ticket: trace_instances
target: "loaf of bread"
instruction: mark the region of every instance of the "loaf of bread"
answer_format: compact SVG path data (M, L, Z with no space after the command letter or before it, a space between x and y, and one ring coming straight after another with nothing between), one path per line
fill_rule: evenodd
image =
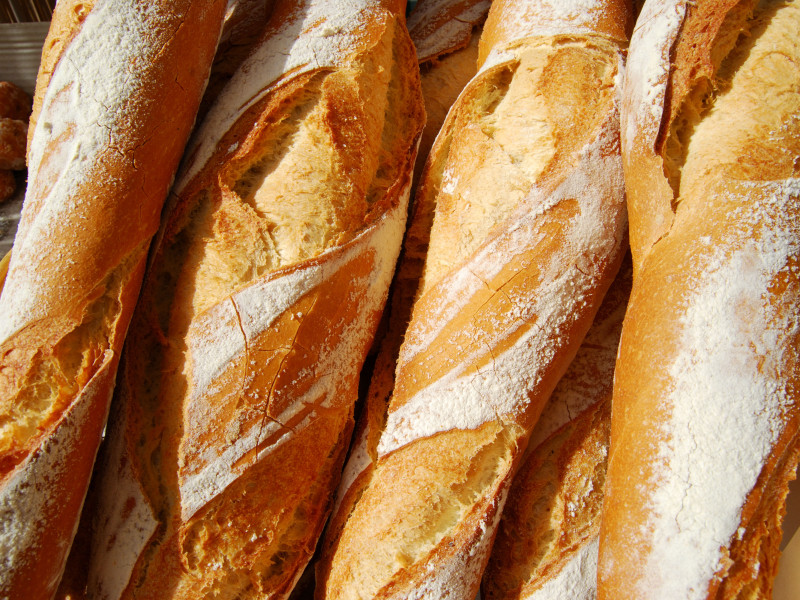
M225 2L160 1L144 3L128 0L60 1L55 11L42 57L29 136L28 159L29 176L25 204L0 302L0 598L49 598L55 591L73 535L106 419L117 364L145 266L150 241L158 226L162 207L188 137L207 78L222 21Z
M26 121L19 120L0 116L0 170L22 170L25 166L25 156L27 132L28 127Z
M282 0L275 3L264 37L225 87L194 136L173 190L132 323L115 395L115 412L100 470L88 594L94 598L286 598L311 557L332 502L351 435L360 371L382 312L403 235L412 170L424 117L414 50L405 25L404 3L393 0Z
M523 462L512 484L499 526L497 535L482 583L482 597L486 600L588 600L596 597L598 538L608 453L614 367L622 324L631 287L632 267L629 258L623 264L617 277L608 292L575 358L555 389L532 433Z
M342 479L337 494L337 499L323 539L321 553L327 555L352 506L369 480L373 466L374 453L385 419L394 384L394 375L397 357L423 271L435 205L435 195L416 197L392 285L391 297L384 315L377 352L369 375L369 384ZM427 155L450 107L464 87L477 72L478 38L489 7L487 2L456 0L421 0L409 16L409 31L420 61L421 85L427 118L419 146L419 156L416 162L413 188L418 182ZM451 20L456 22L458 35L452 35Z
M600 543L598 596L602 598L769 598L776 568L788 478L793 478L798 461L798 389L800 336L800 203L800 2L779 0L758 2L653 0L645 4L630 46L622 129L634 270L633 290L622 333L614 390L610 458Z
M623 257L626 219L618 138L618 92L627 13L622 3L493 2L480 42L479 71L454 104L432 149L415 201L436 206L423 277L399 356L391 402L377 442L371 448L373 467L359 498L344 509L343 525L333 532L317 570L317 598L475 598L507 490L531 430L553 388L574 355Z
M18 86L11 82L5 81L0 81L0 117L13 119L27 121L31 112L31 97L23 90Z

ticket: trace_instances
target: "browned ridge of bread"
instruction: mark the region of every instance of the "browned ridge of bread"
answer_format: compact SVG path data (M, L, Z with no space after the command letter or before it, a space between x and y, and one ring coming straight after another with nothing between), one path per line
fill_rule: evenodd
M628 256L601 305L594 321L569 368L556 387L532 433L524 459L512 484L499 526L497 535L482 583L482 597L488 600L548 600L593 598L596 593L598 540L608 454L614 367L622 325L632 282L632 266Z
M541 408L576 351L623 257L626 221L618 137L618 91L628 13L620 3L599 4L585 12L585 3L493 2L481 39L479 70L451 109L431 152L415 202L436 207L423 276L402 345L385 425L365 447L374 463L369 480L354 503L342 506L342 521L317 569L317 598L475 598L509 483Z
M629 204L634 283L616 369L609 466L599 556L599 597L616 600L628 598L769 598L777 565L787 485L797 469L800 416L798 397L800 334L800 129L800 1L646 2L631 41L622 123L624 163Z
M195 117L222 24L225 2L153 1L146 6L132 0L60 1L55 11L41 61L28 142L28 185L24 207L0 304L0 597L47 598L55 592L75 529L106 418L120 352L139 289L151 239L158 227L161 211Z
M403 234L412 167L424 118L415 53L405 26L402 1L276 1L264 37L217 98L189 146L146 277L120 371L115 418L103 462L95 522L94 555L89 574L89 596L101 598L287 598L312 553L331 504L349 441L360 370L382 311Z

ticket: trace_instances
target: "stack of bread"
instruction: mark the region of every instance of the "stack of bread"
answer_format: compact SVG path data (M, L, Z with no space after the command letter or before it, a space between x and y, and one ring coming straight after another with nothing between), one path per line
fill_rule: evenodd
M797 401L800 310L800 0L603 0L418 0L324 0L60 1L45 48L30 129L26 204L0 304L0 597L82 599L226 598L411 599L693 598L769 598L776 573L787 490L800 454L800 408Z

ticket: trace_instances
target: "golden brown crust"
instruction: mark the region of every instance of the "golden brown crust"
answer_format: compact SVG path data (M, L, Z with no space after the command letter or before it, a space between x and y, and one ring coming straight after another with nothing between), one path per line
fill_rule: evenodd
M769 597L788 479L797 464L798 422L797 380L800 316L797 312L800 196L797 164L800 103L795 92L800 81L795 34L800 18L797 2L761 2L754 10L751 2L655 2L645 5L631 47L623 117L623 144L635 266L634 287L623 331L615 384L608 486L600 546L600 598L682 597L705 598Z
M166 589L177 599L209 595L287 598L312 553L330 506L350 436L359 374L381 311L400 244L417 138L424 120L415 57L396 2L277 2L265 36L210 109L179 175L133 322L118 386L120 401L119 436L104 460L96 545L88 583L94 594L117 598L161 597ZM130 490L134 511L115 492L121 485Z
M39 123L33 122L29 150L29 189L2 296L2 376L0 380L0 455L3 559L2 594L14 597L47 597L54 593L75 528L107 413L119 354L138 292L150 239L158 225L161 208L191 127L211 61L225 5L219 1L200 7L189 2L152 5L143 22L135 23L136 8L123 4L59 2L44 55L35 102ZM98 33L106 24L90 8L122 18L131 17L131 32L112 43ZM137 76L128 73L131 49L144 45L161 52L135 53ZM102 92L96 67L86 56L103 56ZM109 110L98 115L96 102L104 102ZM195 54L197 61L187 65L185 54ZM129 77L124 85L115 83L125 72ZM99 126L81 116L91 113ZM78 168L83 156L90 168Z
M489 56L490 52L501 52L521 38L537 35L600 35L626 45L633 23L630 3L625 0L614 0L589 4L575 4L558 0L543 0L534 6L529 3L520 3L513 0L493 0L493 6L498 6L489 13L495 16L487 20L482 37L479 64L483 64Z
M525 38L502 48L509 53L477 75L459 97L434 145L416 200L424 206L436 206L425 270L401 352L387 421L378 442L366 442L376 459L371 479L345 520L318 567L317 598L398 598L410 593L440 598L470 597L476 593L508 486L533 423L574 352L621 260L624 219L620 177L612 176L599 193L562 192L593 167L596 148L608 159L617 149L614 93L620 58L618 46L605 38L578 39ZM586 268L601 275L581 293L590 308L563 321L549 309L575 298L575 289L551 303L544 298L560 289L555 272L572 281L561 259L574 219L592 214L599 247ZM590 117L582 139L570 135L557 117L563 106L583 108ZM577 55L592 76L593 90L574 85L575 77L558 78L569 55ZM532 130L533 114L552 127L550 139ZM549 154L528 151L544 140L551 144ZM579 204L591 197L599 201L597 212ZM619 174L619 156L614 161L605 174ZM547 358L539 364L525 350ZM342 513L353 505L345 497Z

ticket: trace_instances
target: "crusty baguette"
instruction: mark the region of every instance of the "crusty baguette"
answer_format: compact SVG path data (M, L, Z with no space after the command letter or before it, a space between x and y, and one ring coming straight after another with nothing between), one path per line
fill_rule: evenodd
M139 288L151 238L157 230L162 207L188 137L207 78L224 12L224 2L152 2L145 11L141 2L126 0L83 2L65 0L58 3L44 50L36 91L28 151L29 181L24 208L0 302L0 551L0 597L45 598L54 594L73 535L106 418L118 359Z
M541 408L572 357L623 257L625 220L618 138L617 95L627 12L621 4L596 5L584 13L585 3L493 2L481 39L480 69L451 110L434 145L416 200L434 194L436 207L424 275L401 350L386 423L374 448L372 476L332 541L317 570L317 598L474 598L510 481Z
M116 409L99 487L93 558L88 577L91 598L287 598L312 553L330 507L349 440L360 371L384 304L404 230L411 172L424 117L414 50L405 27L403 2L391 0L284 0L276 3L264 38L222 92L189 146L143 287L120 372Z
M798 462L798 352L800 348L800 179L800 44L800 1L759 2L656 0L646 3L631 42L622 129L635 281L622 335L616 373L607 491L600 542L599 597L616 600L630 598L769 598L777 563L786 490Z
M435 205L435 195L416 197L392 285L391 297L384 315L378 350L372 368L365 400L356 427L349 455L339 487L336 501L323 538L321 553L328 554L352 506L369 480L373 466L374 450L384 423L394 384L394 373L398 354L422 274ZM488 3L477 1L452 0L448 2L423 0L417 4L409 19L409 30L421 61L421 86L427 118L419 146L419 156L415 166L414 184L418 183L426 157L450 107L464 87L477 72L478 33L482 27L482 20L473 14L472 7ZM450 19L457 20L459 35L454 37L448 24ZM437 48L426 57L420 48ZM465 15L472 15L472 22L465 28ZM442 34L445 40L436 40Z
M631 286L632 273L631 262L627 259L608 292L576 356L554 391L532 433L523 463L512 484L498 529L498 533L482 583L484 600L588 600L596 596L598 537L608 451L614 367L623 319Z

